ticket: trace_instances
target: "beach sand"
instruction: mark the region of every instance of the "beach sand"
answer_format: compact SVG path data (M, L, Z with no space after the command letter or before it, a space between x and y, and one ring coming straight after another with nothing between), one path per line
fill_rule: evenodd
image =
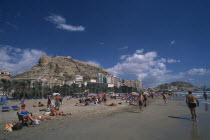
M202 105L198 110L198 116L199 122L194 122L190 120L191 116L189 110L184 104L184 100L169 100L168 104L165 105L161 99L156 99L151 102L149 106L145 108L143 113L139 113L138 107L132 106L128 106L124 101L119 110L119 104L118 107L109 107L101 105L101 110L98 106L97 112L95 107L76 107L75 114L80 109L80 113L71 116L65 117L60 117L57 119L45 122L41 122L41 124L31 128L26 128L26 127L21 130L8 134L1 134L0 139L5 140L20 139L32 139L30 140L45 139L53 140L62 139L70 139L79 140L84 139L89 140L89 139L112 140L135 140L139 139L154 140L168 140L166 139L175 140L201 140L210 138L210 135L208 131L210 127L209 123L209 113L204 111ZM86 113L90 111L91 109L93 113ZM71 110L68 106L69 112ZM71 103L71 100L67 101ZM81 110L84 108L83 112ZM115 101L118 102L121 100Z

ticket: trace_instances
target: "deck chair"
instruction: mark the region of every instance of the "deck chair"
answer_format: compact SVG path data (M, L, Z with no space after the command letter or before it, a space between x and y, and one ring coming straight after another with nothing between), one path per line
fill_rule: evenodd
M6 106L2 107L2 112L10 111L10 107Z
M17 111L17 114L19 121L22 125L23 126L27 126L32 125L32 121L27 120L29 119L24 119L23 116L19 115ZM31 113L31 115L32 115L32 114Z
M19 107L17 105L15 106L11 106L13 110L17 111L18 109L19 111Z

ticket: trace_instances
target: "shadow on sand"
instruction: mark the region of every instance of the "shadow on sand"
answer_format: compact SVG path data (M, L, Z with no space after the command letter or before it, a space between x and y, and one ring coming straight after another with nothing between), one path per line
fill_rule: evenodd
M179 119L186 120L190 120L191 122L191 119L189 118L181 117L171 116L167 116L170 118Z

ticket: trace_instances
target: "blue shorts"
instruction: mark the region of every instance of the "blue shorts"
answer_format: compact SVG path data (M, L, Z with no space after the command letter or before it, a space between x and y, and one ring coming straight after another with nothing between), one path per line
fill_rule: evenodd
M60 106L60 102L55 102L55 106L58 107Z

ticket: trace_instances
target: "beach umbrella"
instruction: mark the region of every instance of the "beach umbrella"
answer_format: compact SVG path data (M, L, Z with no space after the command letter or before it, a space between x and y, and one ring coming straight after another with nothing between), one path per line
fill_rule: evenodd
M117 95L113 93L111 96L115 96Z
M132 92L131 95L135 95L138 96L139 94L140 93Z
M145 92L144 93L144 94L149 95L149 93Z
M104 94L99 94L100 97L101 95L101 97L106 95Z
M53 96L60 95L60 93L53 93Z
M90 97L91 96L97 96L97 94L93 93L91 93L87 95Z

